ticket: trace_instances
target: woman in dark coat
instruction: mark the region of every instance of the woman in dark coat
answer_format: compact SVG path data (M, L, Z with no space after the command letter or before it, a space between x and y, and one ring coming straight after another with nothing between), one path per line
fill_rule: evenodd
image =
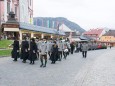
M32 38L30 44L30 49L29 56L30 64L34 64L34 62L37 58L37 54L36 56L37 50L37 46L35 42L35 40L36 39Z
M29 49L29 44L27 40L26 41L26 37L24 41L22 41L21 48L21 58L24 60L21 62L26 63L27 58L28 59L29 54L28 47Z
M14 61L17 61L17 59L19 56L19 42L15 37L14 39L14 43L12 44L13 48L13 49L11 53L12 58L14 58L13 62Z
M52 51L51 56L51 58L52 64L56 64L55 63L58 59L58 47L55 41L54 40L54 44L52 46L51 53Z

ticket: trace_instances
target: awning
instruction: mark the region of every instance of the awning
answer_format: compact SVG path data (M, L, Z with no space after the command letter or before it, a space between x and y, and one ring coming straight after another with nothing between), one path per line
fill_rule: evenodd
M27 23L20 22L19 24L19 28L23 30L28 30L37 32L41 32L50 34L54 34L58 35L56 34L61 35L65 35L65 33L64 32L59 30L58 32L57 29L48 28L34 25Z

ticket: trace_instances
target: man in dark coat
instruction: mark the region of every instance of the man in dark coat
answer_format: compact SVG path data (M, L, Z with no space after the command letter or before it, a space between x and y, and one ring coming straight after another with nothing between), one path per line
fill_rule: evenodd
M22 40L21 47L21 58L24 60L21 62L26 63L26 59L27 60L29 55L27 54L29 54L28 47L29 49L29 44L27 40L26 39L25 37L23 42Z
M53 43L51 51L52 53L51 54L51 58L52 64L56 64L55 63L58 59L58 44L57 46L56 41L54 41L54 45Z
M17 61L17 59L19 56L19 42L15 37L14 39L14 43L12 44L13 48L13 49L11 53L12 58L14 58L13 62L14 61Z
M29 56L30 64L34 64L34 62L37 58L37 54L36 56L37 50L37 46L35 42L35 40L36 39L32 38L30 44L30 49Z
M74 43L73 41L70 45L71 49L71 54L73 54L74 48Z

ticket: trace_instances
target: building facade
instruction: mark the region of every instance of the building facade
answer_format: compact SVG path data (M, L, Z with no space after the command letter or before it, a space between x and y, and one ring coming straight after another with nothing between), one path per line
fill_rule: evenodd
M105 30L103 29L98 28L96 29L90 29L90 30L83 33L83 35L90 37L91 37L97 41L98 41L103 34L105 34Z
M100 42L105 43L108 45L115 46L115 30L109 30L109 31L104 34L104 35L100 37Z
M42 38L50 38L54 37L56 38L60 35L62 35L63 37L64 33L63 32L55 30L56 29L50 29L49 31L49 28L41 27L34 25L33 24L33 0L2 0L0 4L1 4L0 7L0 11L2 12L0 12L2 16L0 18L3 22L1 22L2 33L3 35L2 34L3 38L2 36L3 40L4 38L7 39L11 39L15 37L19 39L19 40L23 40L23 39L25 36L29 38L35 37ZM56 33L59 32L58 34Z
M33 0L0 0L0 19L1 23L3 23L7 21L8 20L8 16L9 12L13 11L15 14L16 18L18 22L24 22L33 24Z

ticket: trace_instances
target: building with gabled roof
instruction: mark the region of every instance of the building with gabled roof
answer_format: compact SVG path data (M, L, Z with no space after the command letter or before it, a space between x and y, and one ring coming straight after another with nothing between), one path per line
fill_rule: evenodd
M99 40L100 37L104 34L105 34L105 30L103 29L98 28L96 29L91 29L88 31L83 33L83 35L91 37L95 39L95 40Z

